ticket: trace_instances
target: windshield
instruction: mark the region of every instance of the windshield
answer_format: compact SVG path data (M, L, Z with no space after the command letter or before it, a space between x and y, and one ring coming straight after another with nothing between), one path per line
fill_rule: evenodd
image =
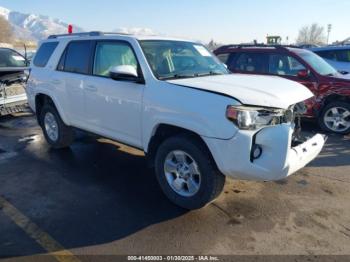
M25 67L26 65L26 63L24 57L20 55L20 54L10 49L0 49L0 68L3 67Z
M307 52L304 51L299 53L299 55L311 66L318 74L326 76L326 75L330 76L334 76L338 75L338 73L336 69L335 69L324 60L324 59L312 52Z
M228 74L226 67L203 46L204 45L189 42L162 40L145 40L140 42L140 44L151 68L156 77L161 80L170 79L194 77L197 77L209 75L217 75Z

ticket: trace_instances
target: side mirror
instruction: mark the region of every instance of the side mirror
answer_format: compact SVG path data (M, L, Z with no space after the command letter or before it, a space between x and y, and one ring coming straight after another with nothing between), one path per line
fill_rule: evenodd
M120 65L122 66L117 66L110 69L109 74L110 77L115 80L124 81L135 81L139 80L138 74L136 69L133 66L129 65Z
M298 72L297 76L302 79L305 79L309 77L310 76L310 72L307 70L304 69L299 71Z

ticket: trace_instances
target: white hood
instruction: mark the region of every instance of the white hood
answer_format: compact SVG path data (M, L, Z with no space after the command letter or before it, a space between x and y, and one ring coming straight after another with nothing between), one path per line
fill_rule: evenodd
M289 106L305 100L313 96L313 94L304 86L296 82L284 79L280 77L238 74L232 74L228 75L201 77L172 80L166 81L170 83L206 90L223 94L230 96L238 100L243 104L287 109Z

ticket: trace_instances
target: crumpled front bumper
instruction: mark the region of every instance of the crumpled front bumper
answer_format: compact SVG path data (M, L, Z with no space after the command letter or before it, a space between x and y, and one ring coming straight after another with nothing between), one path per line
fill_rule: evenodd
M292 147L292 138L294 129L292 124L282 124L277 126L267 127L259 131L245 131L239 130L231 140L223 140L203 137L209 148L219 169L224 175L239 179L249 180L268 181L280 180L294 173L302 168L315 159L322 149L327 138L319 133L296 147ZM262 149L262 153L260 157L256 159L251 159L251 151L254 144L259 145Z

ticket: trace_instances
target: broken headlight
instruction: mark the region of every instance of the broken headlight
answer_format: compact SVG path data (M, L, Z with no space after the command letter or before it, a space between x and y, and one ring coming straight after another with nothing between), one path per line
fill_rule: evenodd
M291 109L286 110L282 109L266 108L259 107L241 106L228 106L226 112L226 117L231 121L235 123L238 128L245 130L256 130L268 126L277 125L283 123L287 123L292 122L294 117L293 114L293 110Z

